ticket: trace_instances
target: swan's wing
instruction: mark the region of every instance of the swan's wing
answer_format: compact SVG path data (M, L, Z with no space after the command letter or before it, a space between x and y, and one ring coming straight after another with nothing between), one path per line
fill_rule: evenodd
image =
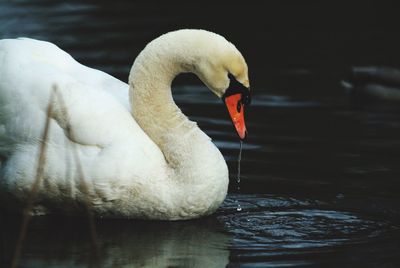
M107 92L122 104L123 104L126 109L130 110L130 106L128 98L129 85L106 73L86 66L79 63L67 53L52 43L26 38L20 38L12 40L2 40L6 43L9 42L13 46L19 44L24 53L33 61L50 66L59 72L72 77L76 81L86 85L91 88L102 90ZM7 50L10 50L9 45ZM17 50L14 47L13 50Z
M0 154L5 156L25 142L37 142L41 139L46 118L46 111L52 89L55 85L61 94L68 110L66 113L60 103L55 105L51 123L52 130L50 138L53 143L60 143L67 139L82 146L95 154L98 148L102 148L118 140L125 141L130 141L138 147L157 151L156 155L162 155L158 149L137 124L129 112L128 95L128 85L102 72L89 68L78 63L68 54L51 43L24 38L0 40ZM70 122L73 133L72 138L66 131L66 121Z

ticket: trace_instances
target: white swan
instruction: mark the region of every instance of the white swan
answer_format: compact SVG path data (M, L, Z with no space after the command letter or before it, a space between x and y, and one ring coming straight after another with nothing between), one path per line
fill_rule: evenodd
M249 100L249 82L246 62L235 46L219 35L202 30L181 30L165 34L149 43L136 59L131 70L128 85L100 71L89 68L78 63L68 54L51 43L29 39L6 39L0 41L0 147L1 161L0 190L1 206L14 211L20 211L25 205L35 177L40 146L46 119L46 111L53 84L57 86L66 106L54 101L51 117L49 138L47 142L46 163L34 210L35 214L60 213L79 213L85 199L83 195L76 163L73 158L72 145L77 148L89 191L88 199L92 204L94 215L101 217L136 218L170 220L188 219L210 214L216 210L226 197L228 182L228 170L222 155L207 135L183 114L173 101L170 86L175 76L182 72L194 72L219 97L224 99L240 137L244 138L245 130L243 115L244 106ZM69 122L73 136L65 130ZM228 74L233 76L231 83Z

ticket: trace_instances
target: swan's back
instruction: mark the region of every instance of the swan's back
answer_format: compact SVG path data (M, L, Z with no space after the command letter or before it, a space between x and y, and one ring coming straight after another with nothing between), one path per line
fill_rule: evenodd
M70 78L74 81L94 87L98 89L107 91L128 109L130 109L127 95L128 89L128 85L113 77L101 71L87 67L79 63L68 54L52 43L26 38L19 38L17 39L8 39L0 40L0 75L5 74L12 78L8 81L1 81L9 83L17 82L19 83L24 82L14 78L29 79L29 74L32 74L31 78L36 78L40 76L40 81L44 87L48 84L60 82L57 78L62 77L64 81ZM33 82L28 80L25 82Z
M76 113L78 124L93 124L97 114L104 110L111 110L111 114L108 114L111 120L120 113L129 116L128 85L100 71L89 68L78 63L67 53L50 43L31 39L23 38L19 39L8 39L0 41L0 125L3 132L8 130L7 136L13 138L18 143L32 139L40 139L44 128L38 126L43 125L46 119L46 112L52 88L56 87L67 103L68 112L55 108L56 123L62 128L66 128L66 113L70 114L72 121ZM93 136L84 138L81 142L88 145L101 142ZM77 139L85 128L82 126L76 130ZM107 122L107 115L102 119ZM2 139L3 146L6 139ZM85 115L90 116L85 119ZM5 150L1 148L0 152Z
M46 112L52 88L56 86L67 106L67 112L60 103L54 103L50 124L50 133L46 155L47 163L44 181L47 191L54 192L54 196L67 196L71 200L77 193L77 168L71 152L72 147L77 148L87 179L100 199L111 200L115 197L109 184L115 182L135 182L132 177L151 176L148 171L160 172L154 166L161 167L164 160L162 153L137 124L130 113L128 97L128 85L100 71L86 67L75 61L70 55L51 43L24 38L0 40L0 157L1 161L0 182L0 192L9 191L23 199L30 187L35 176L37 160L47 114ZM73 137L67 131L67 121L71 126Z

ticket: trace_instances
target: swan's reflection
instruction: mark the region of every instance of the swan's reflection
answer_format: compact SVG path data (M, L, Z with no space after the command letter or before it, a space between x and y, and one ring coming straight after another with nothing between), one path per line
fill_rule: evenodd
M120 221L116 220L98 221L96 225L99 251L99 266L104 267L225 267L228 262L229 252L227 248L230 237L224 233L214 218L202 219L204 220L177 222ZM32 218L27 237L23 246L23 252L20 263L23 267L86 267L94 263L93 259L87 221L83 219L59 218L43 218ZM9 264L13 251L18 232L20 221L1 215L0 224L1 229L0 260L1 266Z

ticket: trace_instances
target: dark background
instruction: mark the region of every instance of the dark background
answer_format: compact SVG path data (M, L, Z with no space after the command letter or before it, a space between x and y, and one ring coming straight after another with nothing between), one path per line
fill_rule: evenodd
M251 1L127 1L116 0L108 1L3 1L0 7L0 38L25 36L52 41L71 53L84 64L110 72L125 81L131 63L146 43L165 32L182 28L202 28L222 34L235 44L242 52L249 63L253 86L257 87L266 85L284 73L306 75L315 72L325 75L340 74L346 67L354 65L379 65L398 66L400 61L399 16L395 1L313 1L309 0ZM103 64L106 59L107 67Z

